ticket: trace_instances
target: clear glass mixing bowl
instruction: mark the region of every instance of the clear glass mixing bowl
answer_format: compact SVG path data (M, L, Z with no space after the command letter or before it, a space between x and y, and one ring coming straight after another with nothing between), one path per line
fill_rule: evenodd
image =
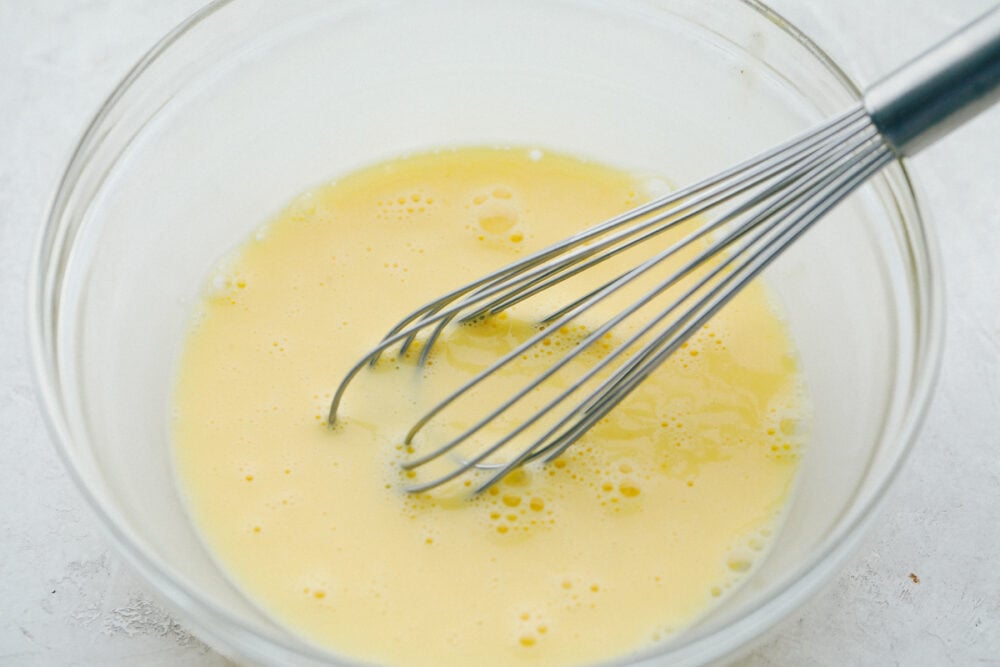
M299 191L367 163L421 149L467 144L536 145L663 175L680 184L707 175L846 108L860 97L855 86L813 43L760 3L694 0L625 2L510 0L497 4L455 0L234 0L214 3L162 40L128 75L88 127L64 175L39 244L30 291L32 356L49 428L71 474L124 556L174 610L217 650L242 661L272 664L320 664L337 660L265 617L232 587L193 530L174 481L169 422L174 365L188 317L210 267ZM799 348L815 411L811 445L802 467L798 492L771 555L747 585L687 633L639 660L676 665L700 664L732 657L806 599L844 561L901 466L920 420L939 359L941 314L934 250L903 167L897 162L839 208L768 271L767 279L782 302Z

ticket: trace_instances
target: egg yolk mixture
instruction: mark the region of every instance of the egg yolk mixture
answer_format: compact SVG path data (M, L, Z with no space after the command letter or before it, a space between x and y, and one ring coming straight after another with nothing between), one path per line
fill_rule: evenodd
M642 179L608 167L529 149L459 149L404 158L369 168L304 194L219 266L197 310L180 362L175 397L175 436L178 477L197 527L232 580L268 615L301 636L346 658L396 665L570 665L624 657L668 640L720 602L761 561L793 488L804 428L801 378L793 345L763 286L754 284L736 298L582 439L551 463L532 462L478 496L467 493L476 475L431 493L409 494L403 488L424 473L400 471L405 433L435 400L424 396L424 386L456 387L538 329L531 318L563 303L558 294L473 325L455 327L433 350L426 369L388 354L377 368L363 371L347 392L337 426L325 423L331 395L347 371L407 312L457 286L639 203L651 195ZM538 353L524 356L525 376L543 371L558 356L604 319L598 311L554 332Z

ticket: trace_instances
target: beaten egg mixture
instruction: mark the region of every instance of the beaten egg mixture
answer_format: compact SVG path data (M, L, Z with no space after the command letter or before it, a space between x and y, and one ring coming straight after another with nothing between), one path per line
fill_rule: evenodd
M404 359L361 374L346 395L341 422L333 429L325 421L331 394L348 369L413 307L534 250L630 208L649 196L645 183L630 173L533 149L459 149L403 158L369 168L304 194L219 266L198 309L181 358L175 396L176 460L179 480L205 542L234 581L266 614L303 637L347 658L396 665L569 665L625 656L674 637L737 586L762 558L791 493L800 455L803 401L795 349L763 286L753 285L722 311L600 424L553 463L527 465L481 495L404 492L409 477L399 469L403 435L428 406ZM459 327L430 355L435 382L456 387L532 327L504 314L474 327ZM572 331L552 332L556 348L572 345ZM532 359L540 372L550 361Z

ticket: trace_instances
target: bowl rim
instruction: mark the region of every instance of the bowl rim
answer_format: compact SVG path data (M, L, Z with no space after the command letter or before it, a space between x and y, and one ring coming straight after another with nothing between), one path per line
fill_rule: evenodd
M60 398L60 375L47 325L59 306L48 302L47 293L62 219L76 183L88 163L91 148L100 141L102 124L141 75L183 36L236 0L211 0L155 43L121 79L87 124L50 199L32 254L26 290L28 347L35 394L45 428L66 471L123 559L153 588L159 599L192 621L196 634L224 653L227 647L239 646L239 655L267 660L297 658L320 664L356 664L349 659L303 641L298 643L254 629L172 573L171 568L132 539L115 521L116 512L86 481L75 464L70 434ZM709 633L693 633L668 644L614 660L612 664L648 664L669 657L678 664L700 664L704 659L717 660L733 655L801 605L837 571L862 540L911 453L924 418L941 365L944 327L940 251L904 160L897 159L887 167L895 172L896 184L911 211L899 213L904 220L910 219L915 236L908 248L918 255L914 263L924 269L914 273L913 298L918 321L926 327L917 333L910 398L894 437L903 443L895 459L853 520L840 528L801 568L802 576L786 582L750 606L744 615ZM862 100L862 90L833 59L803 32L760 0L739 0L743 6L755 12L804 47L855 99ZM889 178L885 170L879 177Z

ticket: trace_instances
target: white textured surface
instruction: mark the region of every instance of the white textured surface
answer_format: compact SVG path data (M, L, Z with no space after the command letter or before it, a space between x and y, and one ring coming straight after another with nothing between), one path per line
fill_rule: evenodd
M141 582L123 568L62 469L44 431L33 397L24 343L23 302L28 258L48 199L87 120L128 68L153 42L201 4L199 0L0 0L0 665L223 665L227 662L191 636L154 603ZM940 241L946 274L947 340L940 384L914 452L879 521L850 567L834 580L826 592L794 615L740 665L1000 665L1000 434L1000 111L999 107L911 162ZM774 0L772 5L829 51L857 81L866 82L989 6L992 0L899 0L880 2L861 0L808 4Z

